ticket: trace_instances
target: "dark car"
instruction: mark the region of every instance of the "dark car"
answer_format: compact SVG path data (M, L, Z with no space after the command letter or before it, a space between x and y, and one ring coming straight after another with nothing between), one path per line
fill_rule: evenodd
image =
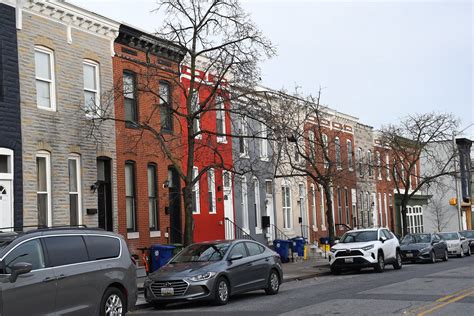
M474 230L466 230L464 231L460 231L461 236L465 237L466 239L469 243L470 249L472 254L474 251Z
M101 230L81 228L49 228L30 231L25 233L0 232L0 315L125 315L129 307L134 307L137 298L136 268L123 238L119 235Z
M439 235L431 233L433 234L409 234L404 237L401 242L400 247L402 259L403 261L422 262L422 261L435 263L437 259L441 259L444 261L448 261L448 249L446 241Z
M157 308L172 302L202 300L211 300L217 305L223 305L227 303L231 295L248 291L264 289L267 294L277 294L283 277L280 257L276 252L257 242L248 240L235 240L233 241L216 241L193 244L185 248L181 252L171 259L169 263L149 275L144 284L145 299Z

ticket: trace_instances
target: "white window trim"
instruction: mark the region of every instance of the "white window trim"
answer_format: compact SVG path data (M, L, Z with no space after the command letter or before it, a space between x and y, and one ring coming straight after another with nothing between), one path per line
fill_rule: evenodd
M348 151L348 169L349 171L353 171L354 170L353 163L353 153L352 142L351 140L347 140L346 142ZM349 150L350 148L350 152Z
M102 111L100 101L100 67L98 63L92 60L86 59L85 58L82 65L86 65L91 66L95 68L96 85L96 89L94 90L86 88L83 81L83 90L89 92L95 93L95 107L96 105L95 113L86 113L86 117L91 118L96 118L101 116L102 115ZM84 99L84 106L86 106L85 101Z
M194 93L196 93L192 96L195 97L195 101L194 98L190 101L194 101L196 102L192 102L191 109L193 111L193 115L196 111L199 111L200 110L200 106L199 101L200 100L199 91L196 90ZM200 115L196 118L193 119L196 120L196 131L194 131L194 120L193 123L193 133L199 133L201 130L201 126L200 122L202 113L200 113ZM195 136L195 139L200 139L202 138L202 134L199 134Z
M390 159L388 154L386 154L386 179L387 181L391 181L390 172Z
M282 196L284 196L286 191L285 189L288 188L289 199L289 205L282 204L283 214L284 218L283 223L283 229L287 231L292 230L293 226L293 216L292 205L291 188L289 182L285 179L282 183ZM289 213L289 217L288 215L289 221L287 227L285 227L286 216L285 211L285 210ZM284 200L286 204L287 199L285 197Z
M378 180L382 180L382 168L381 155L379 151L376 151L376 157L377 173L378 173L377 178Z
M324 189L322 185L319 185L321 197L320 198L320 202L321 207L320 209L322 221L321 219L321 230L325 231L326 229L325 222L325 204Z
M336 166L337 170L342 170L342 153L341 149L340 138L339 137L335 137L334 141L335 153L335 158ZM339 162L338 159L338 155L339 157Z
M382 227L383 225L383 209L381 193L379 191L378 193L378 204L379 214L380 220L379 227Z
M267 128L265 124L264 123L260 123L260 131L261 135L260 144L260 159L263 161L267 161L269 160L268 149L268 138L267 140L268 135Z
M0 155L5 155L9 157L10 167L11 172L7 173L0 173L0 179L5 180L12 180L12 184L13 186L14 174L14 151L10 149L6 148L0 148ZM12 200L14 195L12 193ZM12 189L14 188L12 185Z
M260 200L260 188L258 179L255 177L253 177L254 193L254 202L256 214L256 218L255 229L257 234L261 234L262 233L261 222L261 216L262 216Z
M328 155L328 136L326 134L322 134L322 139L324 152L323 155ZM324 156L323 158L324 162L324 168L329 168L329 161L326 160Z
M215 174L215 170L212 168L211 167L208 171L208 193L210 192L212 193L212 197L211 206L209 214L216 214L216 189ZM209 183L209 179L210 181L212 183Z
M223 122L223 126L222 133L226 134L226 116L224 100L222 97L218 96L216 98L216 105L217 109L216 114L216 125L217 123L217 117L218 115L222 115ZM227 140L226 135L221 136L217 136L217 142L226 144ZM217 124L216 126L216 132L217 130Z
M196 181L193 187L193 189L196 193L196 198L197 200L195 201L196 207L196 208L197 209L193 210L193 214L200 214L200 200L199 185L199 181L200 180ZM193 180L196 179L199 173L199 168L194 166L193 169Z
M240 152L240 143L239 146L239 156L242 158L249 158L249 151L248 138L246 137L245 136L247 136L248 129L247 131L247 119L245 116L241 116L240 119L240 136L244 136L242 139L244 148L244 153Z
M77 211L78 221L78 225L82 225L83 223L82 202L82 192L81 163L81 159L80 155L76 154L72 154L68 156L68 161L71 160L75 160L76 162L76 172L77 180L76 178L77 183L76 183L78 191L76 192L70 192L69 190L69 194L73 193L77 193L78 197L78 207Z
M56 99L55 76L55 71L54 64L55 66L54 55L54 51L46 47L42 46L35 46L34 48L35 52L37 51L43 53L48 54L50 58L50 67L51 79L39 78L36 74L36 70L35 73L35 90L36 88L36 80L37 80L50 83L50 102L51 107L44 107L37 104L37 108L44 110L55 112L57 108L56 107Z
M241 176L241 201L242 215L243 223L242 228L245 232L249 233L249 224L248 203L248 193L247 180L245 176Z
M298 197L300 204L300 213L302 220L302 224L308 226L309 224L308 218L307 201L306 185L302 182L301 182L299 183L298 184L298 193L299 197Z
M308 133L309 151L310 156L309 157L314 160L315 158L315 152L316 154L315 145L315 134L313 130L309 130Z
M46 164L46 177L47 191L38 191L37 187L37 192L43 193L47 193L48 195L47 202L48 200L47 219L47 226L52 226L52 199L51 195L52 191L51 186L51 156L49 152L45 151L41 151L37 152L36 157L38 157L45 158Z
M313 229L314 231L318 231L317 219L316 204L317 203L315 185L313 184L311 184L310 189L311 187L312 211L313 219L312 223Z
M388 220L388 212L387 199L387 195L388 194L384 193L384 201L385 215L385 219L386 227L390 226L389 225Z

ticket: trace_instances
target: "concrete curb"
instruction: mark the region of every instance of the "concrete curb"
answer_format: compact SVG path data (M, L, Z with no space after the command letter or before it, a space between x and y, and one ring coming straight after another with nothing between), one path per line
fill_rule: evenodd
M283 279L282 283L286 283L296 281L300 281L317 277L322 276L330 275L331 273L329 269L326 271L320 271L313 273L296 277L284 278ZM137 304L130 310L133 311L145 309L152 307L152 305L146 302L145 303ZM143 288L139 288L138 291L139 293L143 294Z

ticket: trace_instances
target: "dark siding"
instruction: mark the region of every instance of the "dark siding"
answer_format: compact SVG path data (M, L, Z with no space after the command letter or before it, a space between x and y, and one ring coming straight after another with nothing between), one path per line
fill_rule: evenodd
M20 105L19 82L18 59L18 54L15 12L14 8L4 4L0 4L0 147L8 148L14 150L14 222L15 226L23 226L23 193L22 160L21 125Z

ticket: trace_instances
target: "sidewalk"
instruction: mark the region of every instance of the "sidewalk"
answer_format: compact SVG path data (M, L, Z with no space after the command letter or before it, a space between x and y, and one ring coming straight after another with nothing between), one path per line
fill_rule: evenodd
M330 274L330 270L328 260L318 254L316 257L308 258L308 260L299 260L295 262L291 262L282 264L283 276L283 283L311 278ZM140 268L137 271L137 286L139 292L137 302L134 308L136 310L150 307L150 305L145 301L143 293L143 283L146 277L144 269Z

